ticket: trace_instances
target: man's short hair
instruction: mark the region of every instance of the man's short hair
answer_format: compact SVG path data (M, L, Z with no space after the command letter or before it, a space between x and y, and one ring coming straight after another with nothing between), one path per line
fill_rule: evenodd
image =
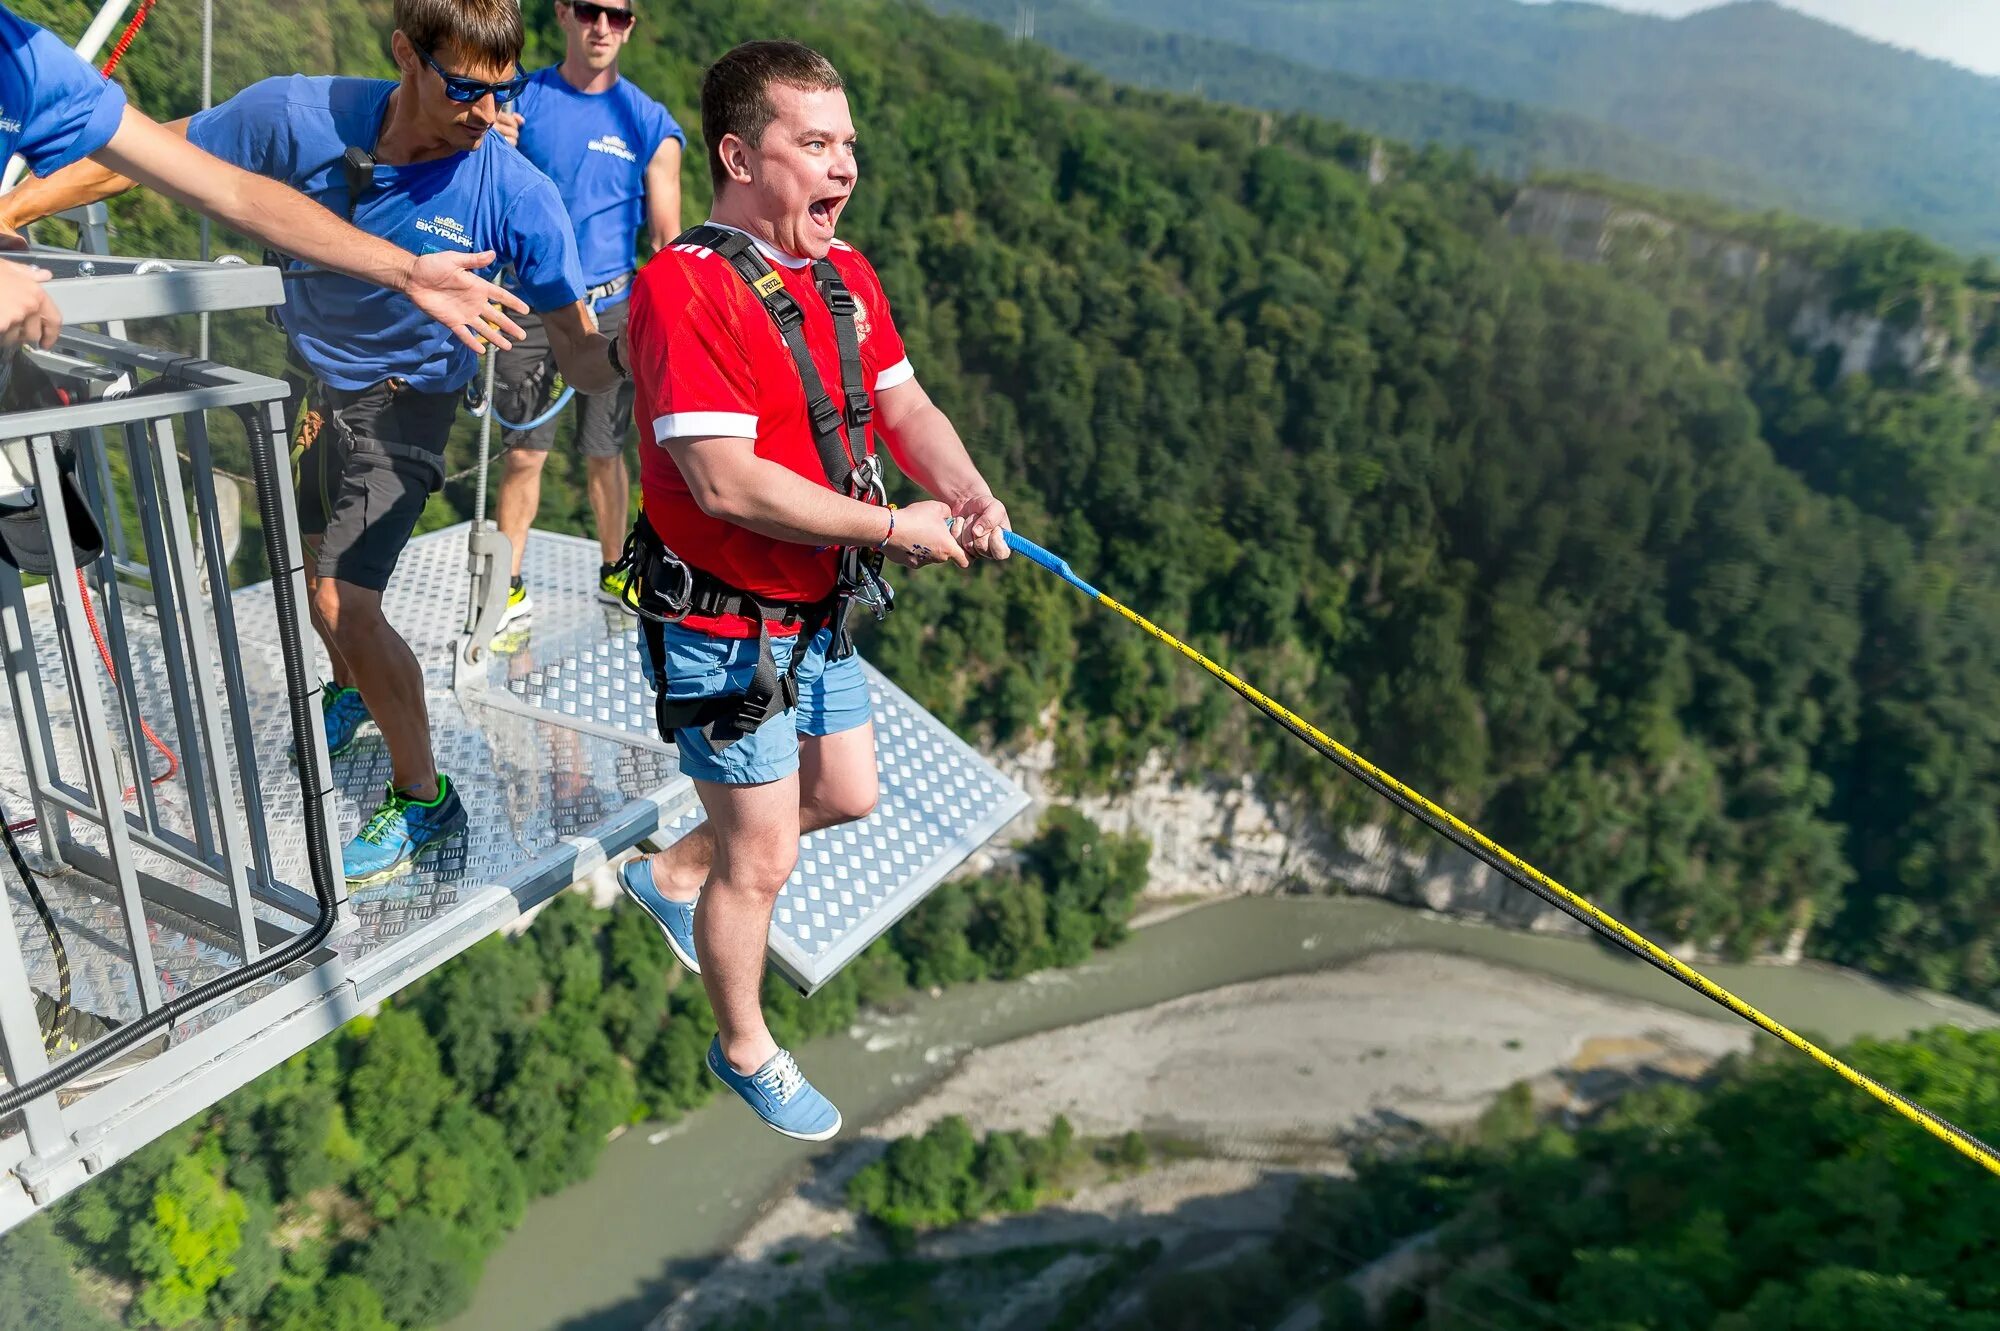
M518 62L524 45L523 23L518 0L394 0L394 24L410 41L450 68L452 60L504 66Z
M844 85L839 74L824 55L800 43L787 40L760 40L740 44L716 60L703 77L700 93L700 110L712 184L718 193L727 179L720 153L721 140L732 133L754 149L777 114L768 92L776 84L811 92L842 89Z

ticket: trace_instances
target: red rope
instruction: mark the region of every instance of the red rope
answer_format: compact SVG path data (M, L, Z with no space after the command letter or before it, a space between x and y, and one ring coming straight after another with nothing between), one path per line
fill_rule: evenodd
M115 687L118 683L118 674L96 616L93 602L86 584L83 569L77 569L77 585L82 598L83 608L101 660ZM167 769L150 780L156 786L172 779L180 769L177 755L163 742L144 718L140 716L139 721L143 733L154 749L167 760ZM136 785L124 791L124 798L131 798L136 792Z
M135 36L153 8L157 0L141 0L138 10L127 24L101 71L102 75L108 78L123 58Z
M87 587L83 571L80 567L77 571L77 584L86 618L101 660L115 688L118 683L118 673L94 610L94 604ZM153 748L167 760L166 770L150 778L150 784L156 787L174 778L179 770L179 758L160 738L146 720L141 716L140 723L142 732ZM20 832L34 828L37 824L34 818L7 825L10 832ZM137 784L125 788L122 798L127 801L137 793Z

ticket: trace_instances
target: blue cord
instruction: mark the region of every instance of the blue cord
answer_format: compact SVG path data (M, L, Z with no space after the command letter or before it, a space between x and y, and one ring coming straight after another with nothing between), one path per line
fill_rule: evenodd
M1084 593L1094 598L1101 598L1102 594L1090 584L1077 575L1066 561L1029 539L1009 529L1005 535L1008 544L1013 550L1062 578Z
M532 430L554 419L562 410L574 395L574 388L566 384L562 392L548 409L530 422L518 424L504 419L494 412L493 420L507 431L525 431ZM491 403L480 409L471 413L476 417L484 414L491 409Z

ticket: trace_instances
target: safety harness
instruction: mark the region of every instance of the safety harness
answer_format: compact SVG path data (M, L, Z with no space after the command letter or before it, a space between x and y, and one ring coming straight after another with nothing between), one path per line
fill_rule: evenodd
M619 562L628 574L626 605L640 616L652 657L663 668L655 715L662 740L672 745L679 729L700 728L716 752L798 704L797 676L813 637L830 624L834 633L827 660L840 661L854 650L845 622L850 603L859 599L881 618L893 609L893 591L881 575L882 552L843 546L834 590L813 603L763 599L679 558L640 511ZM873 413L861 362L856 300L833 264L822 258L812 262L812 279L833 320L841 370L840 405L830 396L814 363L804 333L805 314L748 234L704 223L686 231L673 243L707 248L726 260L766 309L791 354L805 392L809 420L821 466L833 490L866 503L883 505L887 498L870 425ZM691 615L742 616L758 624L758 661L748 688L741 692L698 699L670 700L665 685L664 626ZM770 645L769 625L799 628L787 670L778 672Z

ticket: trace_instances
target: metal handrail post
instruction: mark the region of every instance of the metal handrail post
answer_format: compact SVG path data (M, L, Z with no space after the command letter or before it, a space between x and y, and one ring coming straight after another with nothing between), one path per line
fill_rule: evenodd
M187 636L189 649L182 659L194 685L191 691L175 686L177 704L184 690L193 694L194 725L182 725L183 740L192 750L198 733L202 750L219 755L224 753L216 674L220 660L199 600L200 566L183 495L179 463L169 422L161 421L153 432L153 469L157 483L156 514L167 556L154 564L171 572L169 596L156 596L163 642L178 642L170 627L168 610ZM247 831L227 783L220 760L189 771L187 783L192 801L199 795L198 810L210 790L221 831L220 853L245 961L260 955L246 865ZM252 752L243 784L255 784L256 772ZM223 648L238 654L239 644L231 637Z
M42 504L43 517L49 528L53 574L50 585L58 632L71 678L83 756L93 801L103 816L102 825L111 859L117 871L127 939L145 1012L152 1012L162 1006L159 979L146 926L146 913L134 867L133 845L124 811L116 763L109 741L108 716L95 679L95 653L83 645L91 640L78 595L73 541L63 503L58 500ZM29 441L37 493L52 497L63 494L53 436L41 435Z

